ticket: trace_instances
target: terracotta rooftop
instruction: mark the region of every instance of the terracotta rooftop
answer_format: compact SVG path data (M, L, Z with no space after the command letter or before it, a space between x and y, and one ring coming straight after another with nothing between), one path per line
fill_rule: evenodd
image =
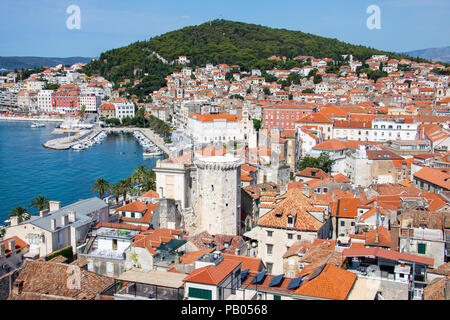
M293 188L287 191L281 198L280 196L281 201L275 205L275 208L267 213L258 220L258 225L260 226L284 228L287 228L288 215L292 216L294 222L293 229L309 231L318 231L323 224L309 212L322 212L325 210L321 207L317 207L317 205L327 206L328 202L323 202L308 198L303 193L301 189Z
M184 280L186 282L191 282L205 284L213 285L217 285L221 283L225 278L237 268L241 265L241 262L233 260L225 259L216 266L211 265L200 268L195 270L187 276Z
M446 190L450 190L450 174L445 171L440 170L427 167L424 167L415 173L414 172L414 177L436 185L445 189Z
M35 298L45 299L53 296L53 299L57 299L66 298L80 300L87 300L94 299L96 295L103 293L107 289L111 287L114 283L114 279L81 269L80 288L70 289L67 287L68 279L71 274L68 269L71 265L53 262L27 259L22 266L22 270L17 279L15 280L14 285L23 284L22 292L19 294L14 293L14 289L10 294L9 300L16 299L37 299Z

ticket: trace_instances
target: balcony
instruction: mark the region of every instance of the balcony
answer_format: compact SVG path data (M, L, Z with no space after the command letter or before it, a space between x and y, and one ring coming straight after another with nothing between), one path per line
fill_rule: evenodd
M116 299L137 300L182 300L184 296L184 290L182 289L169 288L152 285L137 283L130 283L118 291L115 295Z

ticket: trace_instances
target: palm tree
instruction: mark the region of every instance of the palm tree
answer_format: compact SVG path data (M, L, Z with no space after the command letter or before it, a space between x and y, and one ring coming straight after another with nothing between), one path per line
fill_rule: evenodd
M116 203L117 204L119 200L119 196L120 196L122 192L122 188L120 183L116 183L111 186L111 191L110 189L111 195L113 195L114 196Z
M106 192L108 192L111 188L110 183L104 179L102 178L97 178L93 185L92 186L92 190L99 193L101 199L103 200Z
M21 206L19 206L15 208L9 213L9 218L14 217L18 217L19 221L19 223L24 221L30 219L30 215L27 213L27 209Z
M30 202L30 208L35 207L37 208L39 212L49 207L49 200L43 195L38 195L34 200Z
M132 189L133 185L131 177L127 177L129 178L122 179L119 183L121 187L121 189L123 196L123 200L125 203L127 194Z
M145 181L145 179L148 174L149 169L146 166L142 165L140 166L138 166L133 172L132 176L131 176L133 180L139 184Z
M154 171L152 170L148 170L143 182L142 189L146 191L151 190L156 190L156 176Z

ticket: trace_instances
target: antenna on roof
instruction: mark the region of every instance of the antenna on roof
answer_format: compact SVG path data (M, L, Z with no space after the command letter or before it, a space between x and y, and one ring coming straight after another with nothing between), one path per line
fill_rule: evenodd
M376 234L375 243L379 243L379 207L377 203L378 202L375 202L376 206Z

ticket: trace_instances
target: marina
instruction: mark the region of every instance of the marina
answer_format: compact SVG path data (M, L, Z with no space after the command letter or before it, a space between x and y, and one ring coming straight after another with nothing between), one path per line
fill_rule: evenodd
M46 148L57 150L63 150L72 149L78 151L83 151L93 146L102 142L109 133L132 133L135 139L137 140L144 150L143 156L150 157L161 156L165 154L169 156L173 153L172 152L162 139L153 133L150 129L134 128L107 128L103 129L79 130L73 135L68 134L68 136L47 141L42 145Z
M101 143L97 143L85 151L77 151L70 149L60 152L47 148L42 148L42 143L55 137L52 133L57 123L50 123L40 128L30 128L31 122L24 122L0 121L0 150L9 156L0 157L0 165L2 169L0 176L0 189L6 200L0 204L0 225L6 220L11 209L20 205L27 207L32 199L39 195L44 195L53 200L61 201L62 205L66 205L84 198L89 198L95 195L91 188L93 183L98 177L102 177L111 183L117 183L122 179L131 175L135 168L140 165L144 165L149 168L153 168L158 160L164 156L143 157L144 150L132 134L121 134L119 129L108 133ZM30 209L32 214L36 215L37 211Z

